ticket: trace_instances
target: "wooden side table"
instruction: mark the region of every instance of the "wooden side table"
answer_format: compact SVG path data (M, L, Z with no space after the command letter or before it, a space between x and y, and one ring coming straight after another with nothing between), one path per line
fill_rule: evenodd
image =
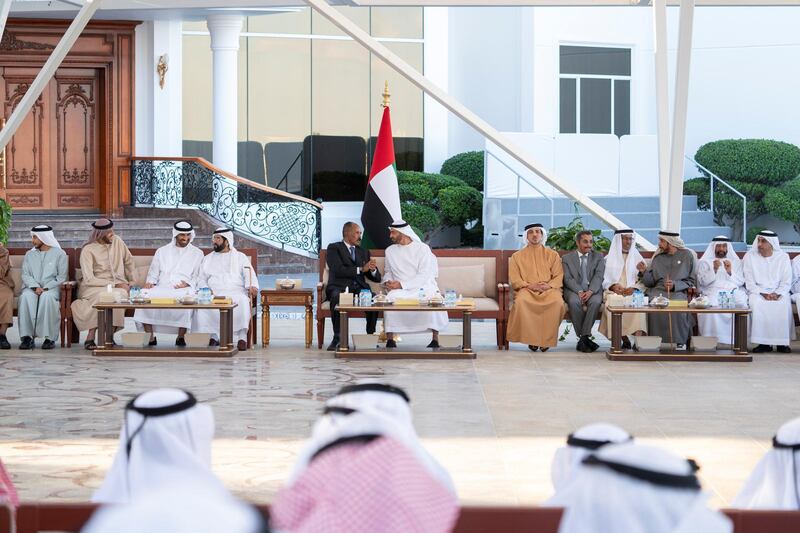
M307 349L311 346L313 334L312 332L313 316L312 304L313 304L313 289L294 289L290 290L278 289L265 289L261 291L262 315L262 346L265 347L269 344L270 338L270 306L304 306L306 311L305 324L305 346Z

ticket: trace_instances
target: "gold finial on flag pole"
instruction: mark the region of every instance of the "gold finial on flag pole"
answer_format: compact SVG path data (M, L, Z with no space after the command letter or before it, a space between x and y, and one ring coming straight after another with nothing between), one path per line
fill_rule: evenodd
M385 107L389 107L391 94L390 95L388 81L389 80L385 81L385 85L384 90L382 94L383 100L382 107L387 108Z

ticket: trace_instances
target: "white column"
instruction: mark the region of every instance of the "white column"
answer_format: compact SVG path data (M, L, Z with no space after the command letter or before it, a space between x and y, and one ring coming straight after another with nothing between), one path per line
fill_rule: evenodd
M150 58L151 64L150 71L152 75L150 89L153 96L153 155L157 156L174 157L182 155L182 20L155 20L153 24L153 44ZM160 85L160 77L157 72L157 65L163 55L167 66L163 89ZM234 95L236 79L235 72L236 60L234 51ZM234 99L234 132L235 128L236 108ZM234 144L234 157L237 150Z
M667 214L666 229L675 232L680 232L681 228L683 188L684 160L688 106L688 96L690 73L690 63L692 44L694 5L694 0L681 0L679 16L679 31L675 85L675 102L673 110L671 150L669 168L669 197Z
M669 210L669 167L670 137L668 79L667 34L667 17L666 0L654 0L653 7L655 83L658 157L659 194L660 198L660 227L663 229L667 227L667 214Z
M423 72L425 76L444 90L448 90L449 80L448 7L424 7L424 21L425 35ZM424 106L424 171L438 173L443 162L451 155L448 151L449 135L448 126L449 122L447 110L426 93L423 100Z
M213 58L213 161L214 165L233 174L237 174L237 116L238 110L237 91L238 71L237 73L239 41L243 19L240 15L209 15L207 19L207 26L210 33Z

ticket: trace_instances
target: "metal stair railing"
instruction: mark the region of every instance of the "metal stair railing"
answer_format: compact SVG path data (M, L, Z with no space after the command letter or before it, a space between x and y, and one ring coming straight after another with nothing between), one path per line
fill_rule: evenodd
M519 225L519 219L521 215L532 215L536 213L521 213L521 203L520 186L522 181L539 193L542 197L550 202L550 228L554 227L554 199L545 193L538 187L529 181L523 176L489 150L485 150L484 153L490 156L496 161L500 163L517 177L517 183L516 187L517 191L516 233L520 236ZM488 171L488 159L484 156L484 180Z
M221 170L201 157L140 157L131 157L131 206L139 207L196 209L209 215L220 223L262 243L294 253L315 258L319 256L321 233L321 204L306 198L262 185Z
M746 241L747 235L747 199L745 195L721 178L702 165L697 162L693 158L688 155L684 155L687 160L696 166L710 181L710 209L713 215L715 213L714 209L715 181L718 181L727 188L742 199L743 203L742 214L742 242Z

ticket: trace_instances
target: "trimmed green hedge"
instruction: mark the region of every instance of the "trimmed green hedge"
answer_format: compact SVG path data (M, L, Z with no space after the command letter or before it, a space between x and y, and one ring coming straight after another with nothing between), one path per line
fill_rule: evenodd
M468 185L475 188L482 193L484 189L484 155L483 151L472 151L458 154L446 160L441 167L440 173L445 175L458 177Z
M472 187L465 185L463 186L449 187L441 190L438 195L438 202L445 223L456 226L462 226L471 221L480 218L482 211L482 203L483 199L482 194Z
M696 161L726 181L737 181L775 186L797 177L800 173L800 148L785 142L763 139L738 139L713 141L700 147L695 156Z

